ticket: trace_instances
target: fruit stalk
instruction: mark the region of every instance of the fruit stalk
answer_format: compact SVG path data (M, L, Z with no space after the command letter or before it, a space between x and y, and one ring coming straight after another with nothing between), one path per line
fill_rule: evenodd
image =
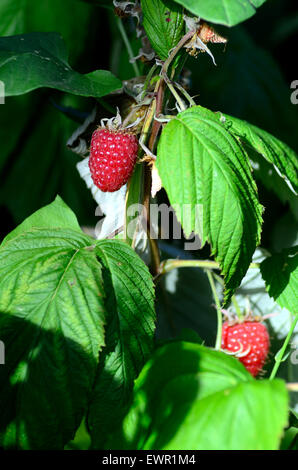
M271 374L269 378L270 380L274 379L279 368L280 364L283 360L283 359L285 352L290 340L293 333L296 325L298 321L298 312L295 316L287 336L284 342L282 347L275 357L275 364L272 370Z

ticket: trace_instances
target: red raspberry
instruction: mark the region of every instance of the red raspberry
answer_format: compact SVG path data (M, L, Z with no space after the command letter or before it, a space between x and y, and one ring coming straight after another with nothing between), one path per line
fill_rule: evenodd
M118 190L126 183L133 172L137 157L138 143L136 136L128 133L123 130L115 131L103 128L98 128L92 136L89 162L89 166L93 182L102 192L113 192Z
M238 357L247 370L255 377L262 369L268 354L270 344L269 335L266 326L257 321L244 321L244 322L231 325L228 321L223 324L222 337L222 348L229 351L236 352L242 349L243 352L248 351L243 357Z

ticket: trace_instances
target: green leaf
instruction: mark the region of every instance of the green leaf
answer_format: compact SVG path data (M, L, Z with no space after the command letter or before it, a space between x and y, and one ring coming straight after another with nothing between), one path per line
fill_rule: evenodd
M208 344L214 344L216 337L216 331L217 325L214 310L212 292L206 274L202 269L198 268L187 267L172 270L164 276L163 285L157 283L157 303L156 307L158 318L158 325L157 332L158 338L165 340L177 335L182 329L186 328L195 330L200 337ZM177 257L182 257L186 255L182 250L178 250L171 255ZM179 335L180 339L186 340L186 338ZM166 253L162 251L163 258ZM191 341L188 337L186 341Z
M75 230L67 229L31 228L5 243L0 249L0 323L1 339L5 345L5 365L0 367L0 429L1 445L8 448L35 449L61 449L74 435L83 418L97 370L99 351L104 347L104 317L103 286L100 265L94 252L90 249L91 239Z
M275 254L261 262L261 273L266 285L266 288L269 294L281 307L285 307L293 314L298 314L298 246L284 250L281 253Z
M5 92L6 96L18 95L43 87L53 88L77 95L84 96L101 97L121 87L121 82L109 72L104 70L97 70L86 75L82 75L72 69L68 64L66 48L62 38L58 33L30 33L23 35L0 38L0 78L5 84Z
M102 448L104 442L115 429L121 420L129 404L132 392L133 382L153 350L153 336L155 328L154 294L152 278L145 264L125 242L113 240L99 241L96 246L96 252L105 268L104 277L105 291L108 292L107 307L109 318L106 335L107 349L104 363L102 362L98 372L92 401L89 411L88 423L92 438L93 448Z
M287 429L283 438L280 449L283 450L298 450L298 428L293 427L289 427L291 428Z
M9 156L15 147L26 129L26 125L34 112L36 104L34 97L32 101L32 96L26 95L16 98L12 97L5 100L5 112L0 112L0 140L1 144L0 165L0 170L1 172L9 158ZM9 132L10 138L6 139Z
M8 36L22 31L23 25L23 10L22 8L24 4L24 0L1 0L0 11L1 21L0 32L0 36Z
M293 192L298 192L298 155L291 148L281 141L265 131L245 121L223 114L219 119L227 129L237 137L238 137L248 152L253 150L266 159L270 163L271 163L280 176L285 179L288 185Z
M182 36L184 31L183 9L172 1L170 0L141 0L143 15L143 25L147 35L153 48L161 59L164 60L168 57L169 51L178 43Z
M75 215L58 195L54 202L40 209L30 216L15 229L4 238L2 245L11 239L16 237L24 232L28 231L33 228L70 228L81 232L81 230Z
M175 0L195 15L213 23L217 23L229 26L233 26L249 18L255 14L257 8L261 6L266 0L206 0L202 1L192 0Z
M288 398L285 384L280 380L254 380L238 360L225 354L194 343L177 342L158 349L151 360L147 363L136 382L133 404L124 421L122 433L114 436L115 449L122 445L126 448L150 449L201 450L261 450L278 449L283 430L287 423L287 412Z
M252 178L250 165L246 154L235 138L223 128L214 113L197 105L180 113L168 123L162 133L158 148L157 168L165 189L187 236L193 231L201 237L203 244L208 241L225 277L227 301L241 281L246 272L260 238L262 208L259 204L255 184Z
M228 30L228 46L225 52L216 56L218 67L215 75L213 63L203 53L200 58L202 62L201 67L197 67L197 60L191 59L188 64L192 73L192 82L191 95L200 92L200 104L215 110L219 110L233 116L246 120L278 137L292 147L297 150L296 128L295 124L298 118L298 111L297 106L293 106L289 98L289 84L285 79L278 65L268 50L262 49L246 31L242 25ZM259 13L263 17L259 20L262 36L263 30L263 24L266 20L266 13ZM237 100L233 98L237 95Z

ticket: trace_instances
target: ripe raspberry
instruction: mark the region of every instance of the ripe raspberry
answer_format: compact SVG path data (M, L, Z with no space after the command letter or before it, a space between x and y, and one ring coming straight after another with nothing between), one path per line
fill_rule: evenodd
M138 143L136 136L128 133L123 130L111 130L103 128L98 128L92 136L89 162L89 166L93 182L102 192L113 192L119 190L127 181L133 172L137 157Z
M242 349L243 352L248 351L245 355L241 357L237 356L248 371L255 377L262 369L268 354L270 344L269 335L266 326L257 321L244 321L244 322L231 325L229 322L224 322L222 333L222 348L229 351L236 352Z

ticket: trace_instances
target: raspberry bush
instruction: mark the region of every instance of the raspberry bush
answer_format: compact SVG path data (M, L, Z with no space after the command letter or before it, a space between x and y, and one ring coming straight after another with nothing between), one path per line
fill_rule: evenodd
M289 56L297 54L290 18L293 14L291 1L221 0L76 0L24 2L17 8L15 0L7 0L0 5L0 149L2 237L0 248L0 447L4 449L183 450L264 450L297 449L298 373L297 335L298 303L297 196L298 189L297 94Z

